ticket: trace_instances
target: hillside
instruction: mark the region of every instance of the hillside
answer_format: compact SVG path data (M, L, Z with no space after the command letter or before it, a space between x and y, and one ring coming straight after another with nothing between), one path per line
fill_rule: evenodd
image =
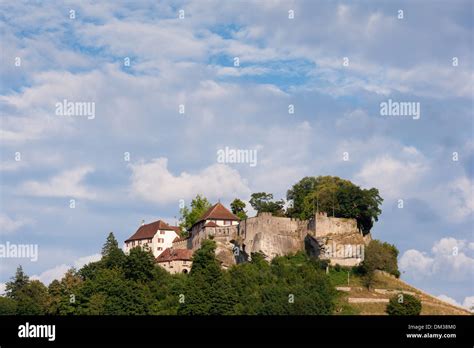
M331 270L329 274L332 283L338 291L338 298L336 306L335 314L342 315L352 314L365 315L386 315L385 309L389 299L400 292L416 296L422 301L422 308L421 315L473 315L467 310L450 304L420 290L384 272L377 272L374 286L370 291L362 285L361 279L359 276L351 274L349 278L349 286L347 282L347 271L343 270L339 271Z

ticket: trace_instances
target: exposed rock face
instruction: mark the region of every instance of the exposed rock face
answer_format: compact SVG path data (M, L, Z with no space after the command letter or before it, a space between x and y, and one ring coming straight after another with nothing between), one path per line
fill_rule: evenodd
M314 255L322 259L328 259L332 265L338 264L342 266L356 266L363 260L364 256L365 239L363 235L359 230L355 219L329 217L324 213L320 213L315 216L314 227L314 233L307 242L311 248Z

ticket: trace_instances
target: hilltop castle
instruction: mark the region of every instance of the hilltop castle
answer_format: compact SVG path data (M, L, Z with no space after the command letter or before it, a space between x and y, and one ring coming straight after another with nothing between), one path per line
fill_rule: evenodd
M310 220L302 220L284 217L273 216L269 213L262 213L242 221L225 207L221 203L217 203L207 210L197 222L189 229L189 237L181 238L179 234L180 228L176 226L171 226L161 220L142 226L129 238L125 242L125 251L138 246L149 248L156 258L156 263L171 273L189 272L192 264L192 255L195 250L199 249L203 240L211 238L216 242L216 258L220 261L223 268L227 268L237 263L248 261L254 252L260 252L269 260L277 256L304 250L312 256L329 260L332 265L337 264L345 266L357 266L364 258L364 247L371 239L370 233L365 235L358 229L356 219L328 217L326 213L316 213Z

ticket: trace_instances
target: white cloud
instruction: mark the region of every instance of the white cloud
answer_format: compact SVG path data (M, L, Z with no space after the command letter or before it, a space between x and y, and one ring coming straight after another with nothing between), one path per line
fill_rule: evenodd
M64 171L53 177L48 182L29 181L22 184L20 190L25 195L49 197L67 197L76 198L93 199L96 197L96 193L92 191L81 183L83 181L87 174L91 173L95 170L89 166L83 166L70 170Z
M466 241L456 239L451 237L447 237L435 242L431 250L431 254L412 249L406 251L401 257L399 261L399 267L408 276L418 280L434 278L454 281L461 281L465 280L470 281L474 276L474 258L468 255L469 250Z
M32 220L27 218L19 217L15 219L10 218L9 216L3 213L0 213L0 231L3 235L4 234L13 232L26 225L32 223Z
M474 296L468 296L467 298L466 296L463 302L462 306L468 309L472 312L474 312Z
M437 298L443 301L456 306L461 306L456 300L446 295L442 294L438 296L437 297Z
M382 155L366 162L361 169L355 176L356 180L364 186L377 187L380 191L383 198L402 198L412 194L411 188L416 184L427 171L429 167L421 154L414 147L406 147L402 149L402 155L406 158L397 159L390 155Z
M443 201L445 206L449 206L447 210L446 207L443 211L447 211L450 219L455 220L463 219L471 215L474 210L474 181L464 176L456 179L449 183L446 188L442 188L441 190L444 197Z
M399 264L400 269L414 271L422 273L430 272L434 259L428 256L424 253L414 249L410 249L405 252L401 258Z
M4 294L6 286L6 284L4 283L0 283L0 296Z
M162 204L167 203L177 202L181 199L189 199L194 198L196 194L202 194L209 199L219 199L232 198L249 195L250 191L244 179L242 179L238 171L226 165L218 164L212 165L195 174L191 174L184 172L177 176L173 175L167 168L168 159L164 158L156 158L147 163L142 161L136 164L129 165L132 170L131 185L131 194L148 201Z
M38 275L31 276L31 280L40 280L43 284L47 285L51 283L54 279L60 280L64 275L72 266L78 269L87 264L91 262L97 261L101 259L101 254L94 254L92 255L84 256L74 261L72 265L62 264L54 267L45 271Z
M446 295L442 294L438 296L437 297L437 298L443 301L458 307L463 307L468 310L472 312L474 312L474 296L469 296L464 298L464 300L462 304L458 302L454 299Z
M93 262L95 262L101 259L101 254L93 254L87 256L81 257L74 261L74 266L77 270L78 269L87 264Z

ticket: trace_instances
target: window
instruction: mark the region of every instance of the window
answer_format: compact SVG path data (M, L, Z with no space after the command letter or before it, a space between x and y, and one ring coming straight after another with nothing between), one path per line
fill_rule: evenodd
M163 234L161 235L165 234L165 231L164 230L160 230L160 234Z
M132 242L132 247L136 246L135 245L135 241Z
M148 243L152 243L152 239L148 239Z
M162 247L158 247L157 250L160 251L162 250Z
M158 243L163 243L164 241L164 239L162 238L158 238Z

